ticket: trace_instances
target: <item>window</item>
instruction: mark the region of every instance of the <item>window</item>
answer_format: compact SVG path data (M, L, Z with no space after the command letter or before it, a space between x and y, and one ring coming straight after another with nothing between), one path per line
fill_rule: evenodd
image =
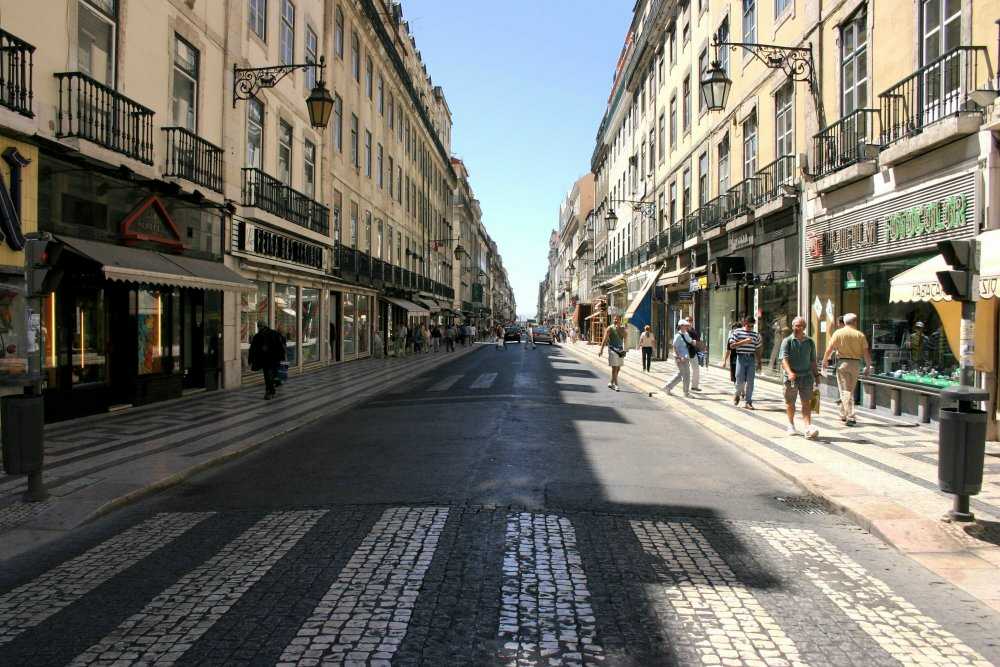
M366 94L369 99L373 99L373 71L374 67L372 57L366 54L365 88Z
M377 229L376 234L376 241L374 251L375 256L380 259L382 258L383 250L384 223L382 219L378 219L376 225Z
M682 11L682 45L687 45L690 40L690 33L691 13L690 0L684 4Z
M383 161L384 157L382 144L378 142L377 146L376 163L377 175L376 180L378 186L381 190L384 186L384 170Z
M390 90L388 97L388 126L390 130L390 138L394 129L395 121L395 101L393 93Z
M784 15L784 13L793 5L793 0L774 0L775 5L774 7L775 11L774 15L776 19Z
M755 109L748 118L743 123L743 178L749 178L755 175L757 170L757 117Z
M334 42L334 51L337 57L342 60L344 56L344 38L345 30L344 15L342 9L338 7L335 13Z
M303 363L318 362L320 358L320 347L319 343L320 331L320 293L318 289L303 287L301 291L302 333L302 339L301 346Z
M677 63L677 51L676 28L675 26L671 28L668 36L669 48L669 61L671 68Z
M264 104L255 98L249 98L247 109L247 146L246 163L247 167L262 168L262 163Z
M665 114L661 112L659 119L659 124L658 128L659 132L658 159L659 162L663 162L665 156L666 134Z
M708 51L706 47L699 56L699 81L706 79L709 65L708 58ZM699 93L699 102L698 109L700 114L706 112L706 101L703 94ZM699 84L699 91L701 90L701 86Z
M371 254L372 248L372 213L369 209L365 215L364 242L365 243L364 250L366 253Z
M284 121L279 121L278 144L278 179L286 185L291 185L292 140L292 127Z
M310 198L315 199L316 150L316 146L310 140L305 140L304 145L304 170L303 177L305 194Z
M318 63L318 38L315 32L307 25L305 33L305 63ZM307 68L305 81L308 90L312 90L315 86L317 81L315 68Z
M677 145L677 100L676 95L671 98L670 105L670 143L671 149L675 149Z
M357 170L360 168L359 144L359 126L358 117L354 114L352 114L351 121L351 161Z
M743 41L749 43L753 43L757 41L756 30L756 0L742 0L742 15Z
M690 93L691 79L690 75L684 78L682 86L682 128L685 133L690 130L691 118L691 95Z
M370 131L366 130L365 133L365 173L368 178L372 177L373 166L372 141L372 135Z
M342 193L335 189L333 199L333 223L334 239L336 244L340 244L342 237Z
M718 190L719 194L724 194L729 190L730 176L730 154L729 135L727 133L719 144L718 149Z
M266 41L267 5L267 0L249 0L248 20L250 29L261 39Z
M174 125L183 127L194 133L197 128L197 112L199 69L199 52L181 38L175 35L175 45L172 98L172 113Z
M922 20L923 24L922 57L922 64L926 65L960 45L961 35L961 8L963 3L959 0L922 0ZM962 77L952 74L944 76L939 72L932 78L937 79L959 79ZM949 85L958 85L957 81L953 84L949 81ZM936 92L928 90L928 95Z
M699 157L698 167L699 171L699 206L704 206L707 202L709 198L709 161L707 152L703 152Z
M282 0L282 5L280 29L279 34L279 51L282 64L294 64L294 46L295 6L288 0Z
M78 66L81 71L103 84L113 87L115 82L116 6L116 0L98 0L95 4L85 0L80 0L78 19Z
M794 150L794 94L791 81L787 83L779 89L775 95L775 113L776 157L791 156ZM778 165L777 182L784 183L792 177L791 160L782 160Z
M728 14L723 20L720 25L717 32L717 38L720 43L729 41L729 19ZM725 71L728 76L729 72L729 48L722 48L718 50L718 58L721 68Z
M681 217L686 217L691 209L691 173L690 169L684 169L683 174L682 204Z
M867 104L868 77L867 70L867 17L866 6L863 5L854 16L845 23L841 30L841 75L842 101L841 116L845 117L858 109L864 108Z
M385 102L384 79L383 75L380 73L378 77L377 88L377 107L380 115L385 115Z
M355 202L351 202L351 209L350 232L350 242L352 248L357 249L358 245L358 233L359 211L359 205Z
M667 215L668 217L668 224L672 225L676 221L677 201L677 183L675 179L669 186L669 207Z
M334 118L333 135L334 143L337 151L342 153L343 147L343 99L336 93L334 97L333 120Z
M351 64L353 76L356 82L360 83L360 45L359 38L356 32L352 30L351 55Z
M389 264L393 264L394 252L394 246L393 242L394 236L392 224L387 224L386 228L385 247L386 260Z
M403 114L401 104L397 105L397 109L396 114L398 118L397 128L398 136L398 141L402 142L404 138L404 131Z
M403 183L402 166L396 166L397 173L396 180L396 198L398 203L402 204L403 200L402 189Z
M395 189L395 165L393 157L389 155L388 160L388 190L391 199L394 195Z
M664 55L661 49L657 57L657 86L662 86L664 80Z

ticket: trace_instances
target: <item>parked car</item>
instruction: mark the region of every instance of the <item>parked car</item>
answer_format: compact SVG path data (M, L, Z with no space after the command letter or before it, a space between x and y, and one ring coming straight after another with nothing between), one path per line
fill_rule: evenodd
M533 338L536 343L547 343L551 346L554 342L551 330L546 326L537 326L533 328Z
M507 326L504 330L504 342L513 341L520 342L521 338L521 334L519 328L515 326Z

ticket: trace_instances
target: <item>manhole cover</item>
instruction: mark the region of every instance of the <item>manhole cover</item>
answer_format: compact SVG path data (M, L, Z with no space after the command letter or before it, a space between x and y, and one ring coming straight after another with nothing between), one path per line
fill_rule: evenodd
M775 498L782 506L791 511L806 514L829 514L829 510L825 502L821 498L811 495L801 495L799 496L781 496Z

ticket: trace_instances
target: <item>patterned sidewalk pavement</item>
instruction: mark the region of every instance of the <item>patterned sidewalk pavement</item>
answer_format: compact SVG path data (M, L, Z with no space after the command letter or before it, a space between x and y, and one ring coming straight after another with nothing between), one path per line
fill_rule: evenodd
M479 349L476 345L458 348L455 353L434 353L402 358L371 359L333 366L290 378L273 401L264 401L262 384L236 390L196 394L172 401L47 425L45 432L45 483L52 497L40 503L25 503L20 499L26 488L26 476L0 476L0 562L50 540L99 515L251 451L278 436L347 409L409 379Z
M1000 608L1000 444L988 442L982 493L972 498L971 507L977 518L975 525L949 524L940 519L952 505L952 497L937 488L937 424L920 424L916 418L897 417L858 407L858 425L851 428L840 422L835 402L825 400L813 421L821 433L813 442L802 437L801 416L797 416L798 436L785 434L787 424L780 384L758 378L754 394L754 412L732 405L733 388L726 370L714 367L701 367L700 391L684 399L679 385L669 397L661 389L677 372L673 359L653 362L650 373L643 372L638 351L628 353L620 378L623 391L642 391L664 404L669 412L697 421L714 434L749 453L812 492L880 538L999 611ZM563 345L569 351L608 373L607 360L597 356L598 346L581 343Z

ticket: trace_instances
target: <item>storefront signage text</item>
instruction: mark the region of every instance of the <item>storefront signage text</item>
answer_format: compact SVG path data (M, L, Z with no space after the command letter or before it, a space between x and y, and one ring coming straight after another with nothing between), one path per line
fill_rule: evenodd
M966 222L967 202L965 196L957 195L919 206L915 206L892 214L886 219L887 233L889 242L922 236L940 231L956 229L963 226Z
M754 243L754 234L752 229L748 229L735 232L731 232L728 236L728 248L730 252L752 246Z
M250 227L253 236L244 240L244 249L250 252L314 268L319 270L323 270L324 247L288 237L257 227Z
M853 251L878 244L878 225L876 221L871 222L854 224L844 228L812 234L807 237L807 245L810 256L814 258L819 258L825 255Z

